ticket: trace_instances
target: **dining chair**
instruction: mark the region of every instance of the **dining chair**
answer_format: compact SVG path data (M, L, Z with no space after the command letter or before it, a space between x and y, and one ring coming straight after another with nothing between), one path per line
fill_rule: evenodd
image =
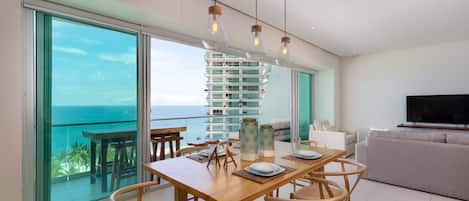
M159 183L155 181L152 181L148 182L140 183L128 186L120 189L111 194L110 199L110 201L118 201L118 199L122 194L127 193L133 191L137 191L137 198L136 196L137 201L142 201L143 198L144 188L156 185L159 185Z
M158 185L161 183L158 181L151 181L149 182L141 183L125 187L116 191L111 195L110 200L111 201L117 201L117 200L120 195L128 192L137 190L137 201L141 201L143 196L143 192L144 188L156 185ZM206 148L206 147L185 146L187 147L180 148L176 153L176 156L179 157L192 154L193 153L200 151ZM191 200L198 201L198 197L193 196L188 198L188 200Z
M318 171L314 171L309 173L304 178L309 180L312 182L319 178L324 178L333 176L336 177L343 177L344 181L345 190L348 195L346 201L350 201L352 193L361 179L363 175L367 170L367 166L352 160L344 159L337 159L332 162L339 163L341 166L341 171L335 172L329 172L323 171L323 168ZM357 176L352 186L350 181L352 180L351 176Z
M266 201L346 201L348 197L348 193L339 185L335 182L320 178L312 178L310 179L315 182L311 184L311 185L301 189L299 191L291 193L289 199L284 198L272 197L271 195L267 195L264 199ZM320 186L319 187L314 186Z

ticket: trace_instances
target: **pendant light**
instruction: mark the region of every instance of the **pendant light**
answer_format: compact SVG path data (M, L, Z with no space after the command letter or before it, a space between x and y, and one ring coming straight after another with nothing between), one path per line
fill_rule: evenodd
M251 25L251 39L249 47L249 52L245 55L249 58L250 57L256 57L261 55L264 54L264 50L262 38L262 27L258 22L258 0L255 0L255 25Z
M286 7L286 0L284 0L284 35L281 39L280 55L280 59L281 58L285 60L288 59L290 52L289 47L290 39L287 35L286 22L287 24L286 18L287 20Z
M217 5L217 0L214 0L214 4L210 6L209 5L208 12L208 34L207 34L210 38L207 40L203 40L203 44L205 48L214 50L219 49L226 47L227 43L227 39L226 34L224 31L222 23L222 10L221 6Z

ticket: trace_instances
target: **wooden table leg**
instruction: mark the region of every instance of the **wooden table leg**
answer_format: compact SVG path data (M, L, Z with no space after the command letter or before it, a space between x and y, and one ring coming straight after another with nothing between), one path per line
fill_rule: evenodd
M185 191L179 188L175 187L174 188L174 192L175 192L174 196L174 200L177 201L188 201L188 196L187 198L188 193Z
M96 182L96 148L96 143L92 140L90 140L90 150L91 154L90 163L90 182L91 184L95 184Z
M100 161L101 168L102 192L107 192L107 156L108 142L104 140L101 143L101 147L100 156L101 160Z

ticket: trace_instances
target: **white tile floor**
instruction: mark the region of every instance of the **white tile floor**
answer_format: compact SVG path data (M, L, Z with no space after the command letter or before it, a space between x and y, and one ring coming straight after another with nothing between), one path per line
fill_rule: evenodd
M458 201L455 199L447 198L445 197L423 192L408 189L367 180L361 180L353 193L351 197L353 201ZM151 192L145 193L144 201L173 201L173 193L174 189L171 187L166 188ZM291 185L287 185L280 189L280 197L288 198L290 193L292 189ZM326 167L326 171L332 171L337 169L340 167L336 164L332 164L327 166ZM343 178L335 177L331 177L327 179L335 181L340 184L343 183ZM264 198L260 198L255 201L262 201Z

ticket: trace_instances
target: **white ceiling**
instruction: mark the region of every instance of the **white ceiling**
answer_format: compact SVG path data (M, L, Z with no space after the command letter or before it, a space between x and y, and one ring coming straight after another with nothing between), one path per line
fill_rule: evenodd
M469 39L469 0L287 0L287 27L288 31L322 48L341 56L359 55L388 50L421 46L438 43ZM52 0L60 3L109 15L134 22L139 22L150 25L159 26L163 24L167 27L176 26L171 18L175 14L180 15L187 14L187 9L181 9L188 4L194 5L194 1L180 0L83 0L79 1L69 0ZM283 0L259 0L260 8L259 18L278 27L283 27ZM220 0L225 3L250 14L254 14L254 0ZM206 16L192 16L184 20L199 19L206 19ZM198 4L208 5L209 0L197 0ZM206 10L202 12L193 12L189 15L206 15ZM312 29L313 25L316 29Z

